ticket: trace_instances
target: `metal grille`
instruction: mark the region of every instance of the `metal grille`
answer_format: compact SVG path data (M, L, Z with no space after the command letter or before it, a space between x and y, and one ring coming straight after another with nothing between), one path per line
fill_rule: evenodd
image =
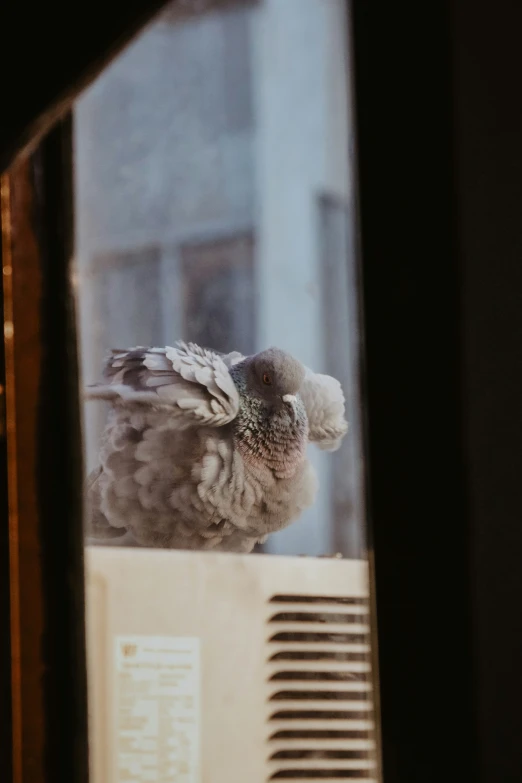
M371 675L368 601L364 598L324 596L276 595L269 601L268 670L269 780L305 780L309 783L341 779L376 783L375 741Z

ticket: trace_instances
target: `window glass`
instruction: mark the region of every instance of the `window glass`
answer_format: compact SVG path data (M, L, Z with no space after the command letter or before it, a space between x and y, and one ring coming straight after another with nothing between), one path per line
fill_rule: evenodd
M343 0L261 0L257 2L199 3L174 1L131 43L78 99L74 112L76 263L82 379L88 397L83 406L86 461L86 523L93 764L95 783L155 780L224 783L267 779L378 779L372 695L360 369L359 286L355 245L355 177L348 17ZM221 722L221 711L227 711L244 732L244 743ZM210 718L221 724L213 737Z

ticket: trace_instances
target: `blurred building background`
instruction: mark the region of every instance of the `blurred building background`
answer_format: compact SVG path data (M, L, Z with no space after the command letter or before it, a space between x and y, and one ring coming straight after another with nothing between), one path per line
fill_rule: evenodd
M126 49L77 102L75 113L76 203L76 245L83 382L98 381L103 358L109 347L171 344L181 337L224 351L253 352L274 344L286 349L316 371L333 374L342 382L348 402L349 433L340 452L329 455L310 449L322 486L316 504L296 524L269 539L267 551L291 554L342 553L359 557L364 547L363 481L353 203L352 130L344 0L259 0L181 20L170 8ZM88 470L94 467L106 412L100 403L88 403L85 408L85 435Z

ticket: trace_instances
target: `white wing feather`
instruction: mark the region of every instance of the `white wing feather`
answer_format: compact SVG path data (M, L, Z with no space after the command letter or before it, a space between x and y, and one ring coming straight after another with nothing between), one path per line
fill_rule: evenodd
M232 421L237 414L239 406L239 395L223 358L216 353L191 343L186 344L180 341L174 347L158 348L136 348L124 351L113 351L104 368L104 383L88 387L86 398L146 404L157 409L165 409L179 420L179 426L206 425L220 427Z
M338 449L348 429L348 423L345 417L345 400L341 385L335 378L327 375L317 374L305 367L306 372L304 380L300 390L300 395L305 405L309 422L309 440L317 444L324 451L334 451Z

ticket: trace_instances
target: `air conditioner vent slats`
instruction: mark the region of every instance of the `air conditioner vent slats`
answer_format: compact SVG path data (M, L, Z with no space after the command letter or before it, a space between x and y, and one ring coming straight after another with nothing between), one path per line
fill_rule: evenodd
M369 634L351 634L319 632L310 632L280 631L273 635L269 640L271 642L290 642L338 644L366 644L369 640Z
M372 703L373 694L371 689L364 683L354 683L352 684L340 682L331 683L312 682L303 684L307 689L283 690L279 688L270 691L269 696L269 701L299 702L304 701L324 702L335 701L348 701L352 704L358 703L358 708ZM294 683L288 683L289 686Z
M279 730L275 732L269 737L270 741L283 740L298 740L302 739L309 740L326 740L335 739L344 740L349 739L353 740L366 739L373 739L374 735L373 731L369 729L364 730L362 729L287 729L285 730Z
M294 612L280 612L273 615L268 622L273 623L278 622L327 623L336 624L365 623L369 623L369 615L360 613L350 614L327 612L312 612L296 611Z
M350 779L353 781L363 781L365 783L374 776L370 770L315 770L311 769L307 770L300 770L286 769L273 774L270 778L270 780L284 779L289 780L307 780L311 783L327 779L328 780Z
M313 690L302 691L296 690L286 690L274 693L270 698L271 701L278 701L282 700L289 701L314 701L318 700L323 701L333 700L342 701L359 701L367 698L367 694L362 691L351 691L341 690L335 691Z
M272 754L271 760L282 759L320 759L342 760L346 759L353 760L365 760L371 758L371 754L366 750L345 750L341 749L329 750L288 750L278 751Z
M368 719L370 712L354 710L350 711L346 710L281 710L274 713L270 716L270 720L360 720Z
M304 595L275 595L270 599L270 603L277 603L286 604L290 603L303 604L332 604L356 606L368 606L368 598L364 597L351 597Z
M371 681L370 675L365 672L337 671L299 671L290 670L276 672L270 677L270 681L317 681L324 682L328 681L343 682L358 682L367 683Z
M270 745L271 759L274 759L274 753L302 751L320 752L329 751L364 751L369 754L373 759L374 739L369 737L363 738L344 737L351 742L339 742L339 737L316 737L313 742L304 743L297 740L293 741L286 740L272 740Z
M273 654L269 660L271 661L292 661L296 660L305 661L323 661L354 662L369 662L369 654L366 652L337 651L321 650L285 650Z
M268 615L267 694L270 751L267 760L270 771L269 780L305 780L309 783L329 780L376 781L375 752L368 604L367 599L359 596L318 596L278 595L270 599L270 604L283 604L285 609ZM346 607L347 611L337 609L333 606Z

